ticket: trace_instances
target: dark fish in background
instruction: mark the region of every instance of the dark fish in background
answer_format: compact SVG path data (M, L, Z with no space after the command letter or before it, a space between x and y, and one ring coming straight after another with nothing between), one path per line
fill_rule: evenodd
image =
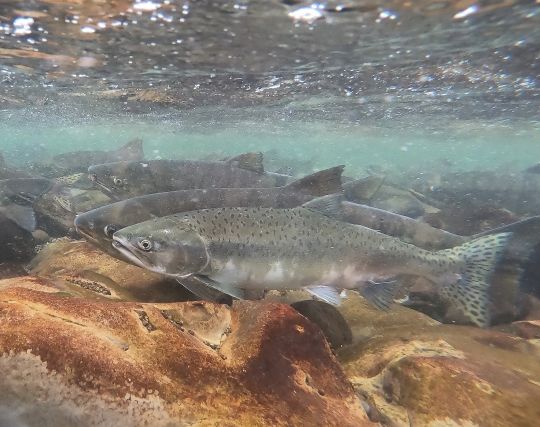
M95 189L85 190L68 187L62 187L56 191L52 191L47 193L40 198L34 206L40 227L45 229L50 236L59 237L67 235L75 235L73 223L77 212L82 212L90 210L100 206L106 205L112 202L110 198L100 191Z
M144 159L142 140L136 139L126 144L118 149L110 151L81 151L64 153L57 155L52 158L48 158L41 162L32 162L28 164L28 168L33 176L41 176L49 178L57 178L72 174L83 173L87 176L87 171L88 167L94 164L125 160L136 161Z
M120 253L112 248L112 233L124 227L155 218L182 212L221 207L261 207L290 208L299 206L321 195L339 193L341 189L341 176L344 166L337 166L332 168L314 173L282 187L262 188L218 188L183 190L150 194L129 199L106 205L78 215L75 219L74 223L79 233L112 255L118 257Z
M14 168L8 165L5 161L4 156L0 152L0 180L16 178L31 178L30 174L20 170Z
M540 174L540 163L538 163L534 165L524 170L526 171L523 172L528 173Z
M36 200L52 188L54 184L52 180L41 178L13 178L15 179L0 180L0 214L4 217L18 225L21 228L30 232L34 230L36 225L35 213L32 206Z
M0 214L0 235L4 242L2 249L0 252L0 262L11 261L29 261L34 254L33 251L36 243L31 232L21 227L4 215ZM28 221L26 225L30 224Z
M445 174L440 176L434 185L429 181L418 180L414 184L414 189L445 206L453 207L462 212L484 209L500 210L502 208L521 216L531 216L540 214L540 174L532 173L505 173L497 171L473 171Z
M143 143L142 139L137 138L127 143L116 150L106 151L80 151L63 153L53 157L53 163L58 167L63 169L72 170L86 171L89 166L98 164L121 161L139 161L144 159Z
M314 158L298 157L293 157L289 155L284 155L274 148L263 152L265 169L287 174L296 176L302 174L308 174L315 169L315 162Z
M0 253L0 261L27 261L32 257L34 248L36 243L32 234L36 226L36 218L33 206L37 200L53 187L54 182L48 179L34 178L16 178L12 179L0 180L0 235L3 241L3 247Z
M224 188L185 190L145 195L107 205L79 215L75 219L74 224L80 234L112 256L127 261L112 245L113 241L112 236L115 231L152 218L166 216L176 213L215 207L293 207L298 206L321 195L341 192L341 177L343 165L320 171L293 182L283 187L267 188ZM223 299L223 294L202 284L194 278L180 280L181 284L200 297L216 301Z
M428 250L440 250L456 246L465 243L469 238L458 235L433 227L426 223L406 216L380 209L347 201L341 202L341 212L340 219L346 222L364 226L388 235L396 237L403 241Z
M147 194L181 190L207 188L258 188L277 187L285 185L293 179L289 176L264 172L262 154L258 153L247 153L225 161L157 160L138 162L118 162L91 166L88 170L91 178L104 192L118 200L122 200Z
M251 208L224 208L203 210L154 219L127 227L114 233L115 248L133 263L155 272L179 278L194 276L206 281L207 285L235 297L244 298L243 289L305 289L327 302L339 304L341 289L358 289L365 298L378 307L387 307L393 299L396 287L395 283L387 280L399 275L414 275L424 277L438 285L442 295L459 307L472 322L480 327L489 325L489 279L512 233L501 233L482 237L451 249L435 252L427 251L365 227L357 226L330 219L322 214L303 207L291 209Z
M343 183L345 198L354 203L364 204L387 211L413 218L417 218L427 213L437 213L439 209L426 203L417 196L419 195L409 190L400 188L394 185L387 183L385 176L377 175L372 175L367 177Z

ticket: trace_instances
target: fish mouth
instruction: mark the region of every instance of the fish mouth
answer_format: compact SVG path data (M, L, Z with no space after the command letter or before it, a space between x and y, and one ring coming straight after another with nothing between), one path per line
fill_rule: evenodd
M86 239L90 241L95 243L99 243L98 239L93 236L93 235L86 231L85 230L84 223L83 221L83 226L81 226L80 219L78 215L77 215L74 220L74 224L76 232Z
M121 199L114 193L112 189L111 189L101 182L99 180L95 174L89 174L88 176L90 180L91 181L97 186L108 196L115 201L120 201Z
M97 244L98 243L99 243L98 239L97 239L90 234L86 232L80 228L76 226L75 227L76 232L89 241L90 241Z
M121 253L123 257L131 263L139 267L152 271L156 271L154 267L143 262L140 258L135 255L133 250L129 249L131 248L136 249L130 242L125 240L118 236L113 236L113 240L112 245L114 249Z

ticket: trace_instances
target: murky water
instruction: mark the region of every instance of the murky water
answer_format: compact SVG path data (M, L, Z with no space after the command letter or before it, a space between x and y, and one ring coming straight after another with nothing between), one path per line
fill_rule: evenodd
M442 418L473 425L535 425L534 411L521 401L519 417L507 418L507 401L478 415L465 405L440 412L395 396L388 383L373 386L358 366L369 363L370 344L389 349L394 341L415 343L398 350L407 357L439 355L472 364L462 372L473 372L502 397L511 392L486 371L525 375L509 380L523 396L538 396L540 372L528 358L539 358L540 274L540 165L540 6L538 1L499 0L491 1L376 1L362 0L311 2L298 0L268 1L74 1L68 0L0 1L0 234L6 244L0 255L0 277L18 277L21 283L0 282L0 305L8 288L28 285L22 277L28 274L53 283L58 294L101 301L175 302L196 298L170 279L128 264L108 245L105 251L74 222L75 216L126 198L113 192L87 166L106 161L199 160L220 162L246 152L262 153L265 172L282 174L289 181L338 165L344 165L342 184L348 182L339 220L367 227L428 250L443 250L501 226L513 234L502 260L497 260L485 292L490 315L485 325L470 314L471 306L449 297L434 278L398 277L400 286L389 312L375 310L356 295L339 308L339 331L332 331L329 308L295 308L320 325L331 344L342 348L339 361L371 421L387 425L425 425ZM14 410L0 392L0 425L21 418L36 426L26 409ZM316 177L297 188L307 199L337 191L331 183L321 184ZM161 215L169 201L148 202L140 221ZM293 303L312 298L312 294L268 294L265 299ZM110 182L135 188L138 176L115 174ZM169 180L178 186L159 191L185 190L179 177L161 174L154 188ZM116 213L115 230L137 210L129 205ZM232 164L262 173L253 155ZM20 351L0 333L0 354ZM390 349L375 357L400 365ZM282 274L278 259L266 275ZM149 316L138 314L145 328L151 332ZM482 372L479 367L485 353L491 364ZM402 378L397 380L403 390L416 389ZM454 401L451 383L442 400ZM409 329L424 331L418 344ZM438 375L428 369L422 384ZM470 270L454 273L466 282ZM260 176L240 187L256 187ZM346 336L339 346L331 339Z

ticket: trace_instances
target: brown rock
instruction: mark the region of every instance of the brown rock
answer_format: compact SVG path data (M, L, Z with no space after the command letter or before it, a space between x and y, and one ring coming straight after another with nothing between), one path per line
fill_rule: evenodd
M419 313L407 313L404 307L392 308L385 317L372 312L370 308L359 302L350 301L340 310L352 328L354 345L342 348L338 354L346 372L360 396L368 402L370 419L392 426L447 426L464 425L495 426L535 426L540 415L540 409L537 404L540 398L540 348L535 340L528 341L502 332L471 327L437 324Z
M30 274L50 279L58 286L82 296L93 298L98 297L136 301L156 302L173 301L184 301L189 299L193 296L174 280L123 262L110 256L86 242L61 239L51 243L47 244L32 261L30 265Z
M518 336L527 339L533 339L540 338L540 320L526 320L524 321L513 322L511 326L513 332Z
M321 301L311 300L304 300L290 304L293 308L320 327L322 331L332 348L336 349L348 344L352 343L352 333L346 321L343 316L336 307Z
M48 426L71 425L86 426L195 425L254 426L372 426L358 399L317 327L288 306L274 303L240 302L231 307L198 302L152 304L102 301L68 297L36 279L19 279L18 285L13 279L9 284L0 283L0 423Z

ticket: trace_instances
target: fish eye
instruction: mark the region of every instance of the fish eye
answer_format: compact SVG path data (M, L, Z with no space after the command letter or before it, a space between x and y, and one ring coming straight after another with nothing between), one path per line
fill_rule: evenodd
M112 179L113 179L113 183L118 186L122 186L124 184L124 180L121 179L115 176L113 176Z
M104 227L104 232L107 237L111 238L113 235L118 229L119 228L115 225L113 224L109 224Z
M138 242L138 246L143 250L145 251L149 251L152 249L152 245L151 241L147 239L143 239Z

